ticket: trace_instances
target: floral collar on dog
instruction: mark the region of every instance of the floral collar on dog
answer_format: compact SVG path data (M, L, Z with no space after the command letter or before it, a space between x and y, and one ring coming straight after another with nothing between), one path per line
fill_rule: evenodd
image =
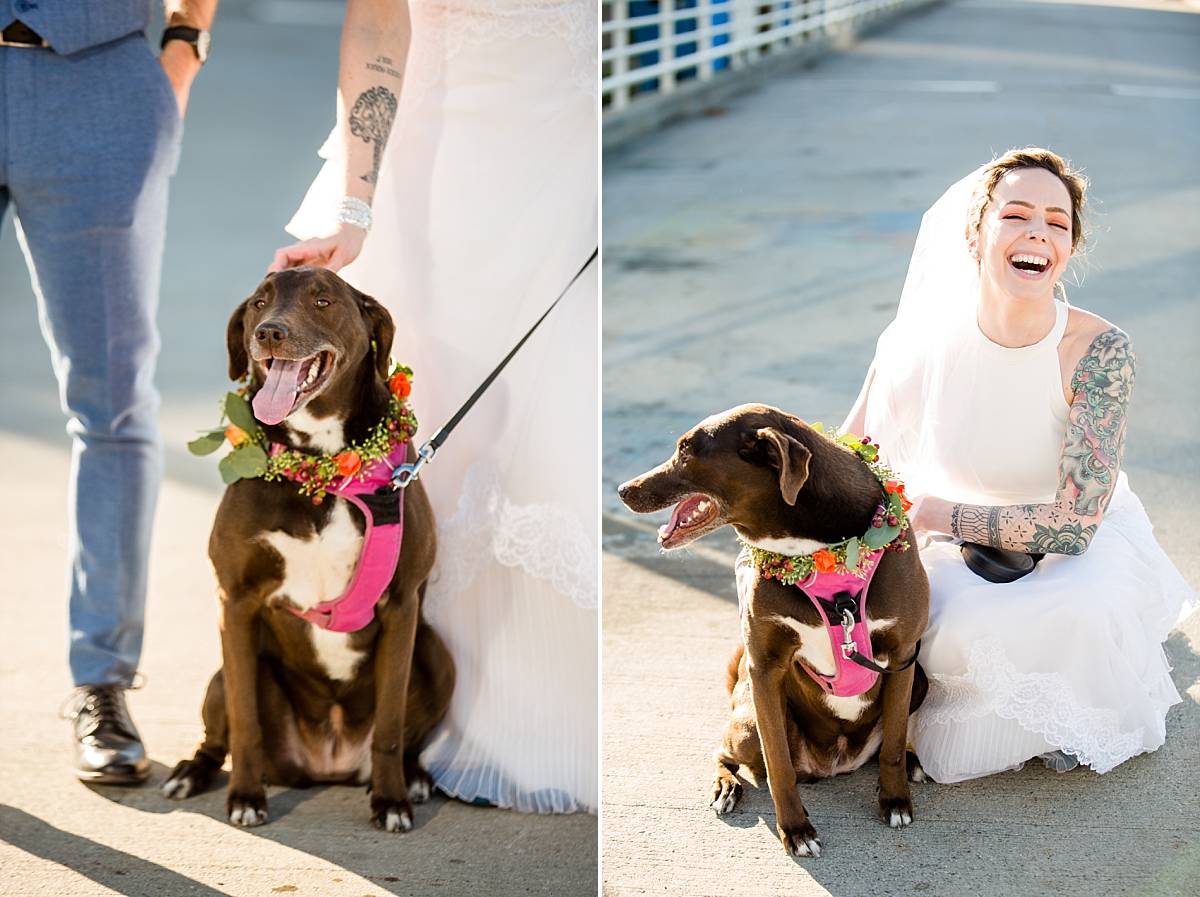
M879 447L868 438L828 431L818 424L813 427L830 439L851 448L867 465L882 485L886 498L878 504L871 526L863 536L850 538L805 555L785 556L744 543L750 559L763 578L798 587L818 611L830 640L836 670L832 676L820 673L801 662L803 669L825 692L840 697L858 696L874 687L880 673L900 672L916 661L916 655L901 667L883 668L874 662L867 618L867 592L885 550L906 551L909 546L905 534L909 526L906 512L911 506L902 484L878 456Z
M875 565L866 561L877 551L885 548L897 551L907 551L908 541L899 537L908 529L907 511L911 508L911 503L904 493L904 486L891 469L879 459L879 446L866 437L849 434L839 435L833 427L827 430L818 422L812 427L829 439L850 448L861 458L881 484L886 498L878 504L871 526L864 535L850 538L824 547L811 554L790 556L768 551L743 542L764 578L777 580L783 584L805 587L819 574L843 573L866 579Z
M261 478L270 482L286 480L296 483L300 493L319 505L329 493L353 503L365 517L362 551L347 589L338 597L307 610L290 608L293 613L326 630L353 633L372 621L375 607L389 585L397 567L403 534L404 490L393 489L391 481L394 469L406 461L409 441L416 431L417 421L406 401L411 391L412 369L396 365L389 379L389 411L363 440L349 444L337 452L312 455L270 441L254 416L244 388L226 395L223 415L231 422L223 429L215 429L189 444L189 449L197 455L211 454L228 440L233 449L219 463L223 479L228 485L244 478Z
M399 444L406 442L416 433L417 425L416 417L406 401L411 391L412 369L395 363L387 384L391 395L388 412L363 440L352 443L335 452L316 454L290 449L280 443L270 442L254 414L247 397L248 386L227 394L223 402L223 421L228 420L228 425L211 430L188 444L189 451L197 455L212 454L227 441L233 449L220 461L219 469L226 486L244 478L262 478L270 482L285 479L296 483L300 494L311 497L314 504L320 504L328 492L353 480L362 480L373 463L389 456Z

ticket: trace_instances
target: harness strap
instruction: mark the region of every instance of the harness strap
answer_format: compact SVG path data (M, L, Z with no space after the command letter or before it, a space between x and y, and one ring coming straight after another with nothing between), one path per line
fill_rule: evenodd
M375 606L392 580L398 563L403 533L404 492L382 487L375 492L355 494L350 492L339 493L339 497L351 502L363 513L366 522L362 551L351 580L345 592L336 599L323 602L308 610L291 609L294 613L321 628L337 632L352 632L364 628L374 617Z
M292 612L320 628L338 632L352 632L363 628L373 620L375 607L388 588L397 568L403 536L404 508L404 491L391 489L389 478L393 467L405 459L409 442L405 440L394 445L388 455L360 474L348 476L337 486L329 490L329 494L349 501L364 515L365 524L361 552L349 585L337 598L322 602L305 611L290 606Z
M846 655L848 659L864 667L877 673L895 673L903 671L913 666L918 658L920 649L920 641L918 641L913 655L903 666L886 668L880 666L870 659L864 656L857 651L853 651Z

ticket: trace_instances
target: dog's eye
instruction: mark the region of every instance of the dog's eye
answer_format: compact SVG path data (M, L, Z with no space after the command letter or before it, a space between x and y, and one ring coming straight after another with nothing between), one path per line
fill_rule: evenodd
M255 308L260 309L264 308L267 304L265 299L259 299L255 300L254 305Z
M319 308L324 308L330 306L330 302L327 298L319 297L315 301L315 305Z

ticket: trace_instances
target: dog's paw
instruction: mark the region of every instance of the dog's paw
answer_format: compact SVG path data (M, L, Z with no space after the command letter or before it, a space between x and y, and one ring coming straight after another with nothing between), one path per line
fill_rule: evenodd
M910 782L915 783L922 783L930 780L922 767L918 758L913 752L909 751L906 756L907 777Z
M821 855L822 846L815 830L811 824L806 822L800 825L781 827L779 831L781 842L789 855L797 857L811 857L816 858Z
M193 759L182 761L172 770L164 783L159 788L164 797L175 800L182 800L207 790L212 781L213 771L210 765Z
M742 794L743 788L740 782L732 775L718 775L713 785L711 798L709 806L719 815L729 814L736 806Z
M229 822L240 827L255 827L266 823L268 819L267 803L265 794L231 794L227 800L227 810Z
M389 832L408 832L414 827L412 808L408 801L391 800L373 797L371 801L371 822L378 829Z
M914 815L911 801L908 797L896 798L885 798L881 797L879 802L881 818L892 828L900 828L910 825Z
M411 803L418 804L426 802L430 799L433 789L432 779L426 771L420 768L408 771L406 777L408 784L408 797Z

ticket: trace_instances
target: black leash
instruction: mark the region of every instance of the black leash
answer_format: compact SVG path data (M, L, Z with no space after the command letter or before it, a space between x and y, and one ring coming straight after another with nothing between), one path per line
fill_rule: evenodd
M416 462L398 465L393 472L391 482L393 489L402 489L418 478L420 470L425 464L431 461L442 444L530 337L597 257L598 246L546 310L451 418L427 441L418 449Z

